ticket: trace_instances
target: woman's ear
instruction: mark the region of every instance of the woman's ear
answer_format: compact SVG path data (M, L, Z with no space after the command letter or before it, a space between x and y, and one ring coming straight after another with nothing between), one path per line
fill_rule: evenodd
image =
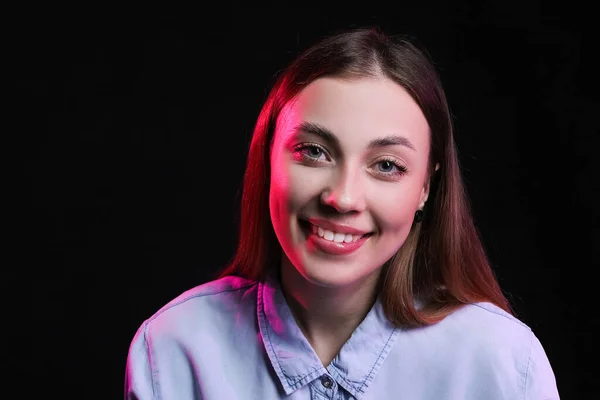
M421 196L421 198L418 209L423 209L424 206L429 196L430 189L431 185L431 177L430 177L426 180ZM438 162L435 167L435 173L439 168L440 166Z

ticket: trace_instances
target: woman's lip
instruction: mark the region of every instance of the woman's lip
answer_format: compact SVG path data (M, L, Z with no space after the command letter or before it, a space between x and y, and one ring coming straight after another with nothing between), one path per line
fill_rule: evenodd
M336 255L347 255L352 253L359 249L372 235L361 236L357 241L348 243L344 242L340 243L327 240L319 236L312 231L310 223L306 220L302 221L300 225L302 230L306 234L307 245L309 249L316 250L327 254Z
M338 233L350 234L355 235L364 235L370 233L370 231L363 230L359 229L343 224L335 223L331 221L323 219L311 217L306 219L309 223L317 226L322 228L328 230Z
M309 230L307 243L309 247L315 248L325 253L336 255L348 255L358 250L366 241L370 239L370 236L364 236L353 242L348 243L344 242L336 242L327 240L310 231Z

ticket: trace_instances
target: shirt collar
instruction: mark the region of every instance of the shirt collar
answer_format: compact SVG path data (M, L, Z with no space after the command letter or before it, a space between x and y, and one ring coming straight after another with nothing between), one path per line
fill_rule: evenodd
M330 375L341 386L359 400L367 390L391 349L399 331L386 318L379 298L329 366L325 368L298 326L284 297L277 277L271 274L265 281L259 283L257 311L260 332L270 361L287 395L325 374Z

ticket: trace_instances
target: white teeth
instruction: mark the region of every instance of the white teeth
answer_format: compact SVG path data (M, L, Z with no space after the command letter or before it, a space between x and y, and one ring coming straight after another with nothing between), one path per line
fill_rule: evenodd
M328 230L312 225L311 228L312 233L316 234L320 237L324 239L329 241L333 241L337 243L349 243L354 242L360 239L361 235L356 235L340 233L335 232Z
M344 242L345 234L341 233L335 233L334 236L333 241L339 243L340 243Z

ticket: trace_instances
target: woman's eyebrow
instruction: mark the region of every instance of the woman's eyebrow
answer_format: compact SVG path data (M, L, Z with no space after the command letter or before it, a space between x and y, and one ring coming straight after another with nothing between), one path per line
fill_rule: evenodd
M381 138L377 138L370 141L368 147L370 149L379 147L392 146L399 145L407 147L416 152L416 148L412 144L406 137L397 135L390 135Z
M297 125L294 131L299 133L302 132L315 135L319 137L330 144L334 145L339 147L339 141L336 135L330 130L322 125L316 123L303 121Z
M335 146L339 147L339 141L336 135L332 131L320 124L312 122L303 121L296 126L295 131L298 132L303 132L315 135ZM406 137L397 135L389 135L384 137L374 139L370 141L367 147L370 149L389 146L396 146L398 145L407 147L416 152L416 149L410 141Z

